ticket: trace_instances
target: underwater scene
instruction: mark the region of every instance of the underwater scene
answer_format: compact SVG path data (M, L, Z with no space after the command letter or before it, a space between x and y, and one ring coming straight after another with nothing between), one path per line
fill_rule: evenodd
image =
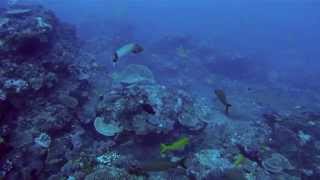
M0 180L320 180L320 0L198 0L47 0L0 0Z

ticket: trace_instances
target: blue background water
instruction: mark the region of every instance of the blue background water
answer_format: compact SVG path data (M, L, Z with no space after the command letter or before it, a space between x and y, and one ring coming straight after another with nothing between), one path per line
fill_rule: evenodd
M80 1L76 0L64 1L52 1L42 2L56 11L61 18L74 24L78 24L80 35L93 36L99 36L99 33L113 30L114 26L121 24L130 24L134 26L136 39L140 41L149 41L162 38L164 35L181 34L188 34L201 41L208 42L214 47L224 49L230 49L245 54L257 54L261 57L256 59L258 61L266 61L272 64L272 69L290 72L291 78L299 78L303 73L319 75L319 64L318 59L319 55L320 29L320 3L312 0L300 1L293 0L289 1L285 0L281 1L267 0L257 2L248 0L210 1L184 1L178 0L172 1L166 0L154 1L134 0L120 1L84 0ZM97 24L99 26L85 26L89 22L92 24ZM104 24L104 29L100 28L99 24ZM317 83L309 81L307 83Z
M29 2L42 4L55 11L62 20L76 25L79 37L83 39L98 38L106 34L111 34L121 29L125 31L133 30L134 35L129 37L128 41L138 41L148 48L147 44L161 39L165 36L189 35L200 44L204 44L220 50L245 55L254 56L256 62L261 62L262 66L268 63L267 72L281 72L280 76L287 81L299 86L318 87L317 78L320 74L318 58L320 54L319 46L320 38L320 2L313 0L300 1L296 0L284 0L280 1L270 0L257 1L245 0L211 1L207 0L196 1L178 0L173 1L165 0L156 1L134 0L110 1L96 0L71 0L67 1L59 0L26 0Z

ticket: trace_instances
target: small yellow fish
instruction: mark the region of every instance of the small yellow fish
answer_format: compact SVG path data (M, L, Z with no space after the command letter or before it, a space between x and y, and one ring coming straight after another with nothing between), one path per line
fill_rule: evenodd
M161 144L160 147L160 153L162 154L168 151L170 151L181 150L185 148L185 146L189 144L189 138L187 137L183 137L174 142L170 144Z
M246 159L242 154L239 154L235 156L235 160L234 163L235 167L239 167L244 163Z

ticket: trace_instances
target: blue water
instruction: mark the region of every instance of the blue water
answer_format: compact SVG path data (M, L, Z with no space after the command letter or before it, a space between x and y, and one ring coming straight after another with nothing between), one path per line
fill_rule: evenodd
M109 1L107 2L95 0L89 2L85 1L55 1L41 2L56 12L63 20L71 23L77 25L80 36L89 37L98 37L105 32L117 31L120 26L132 26L134 30L134 36L127 41L137 41L147 44L162 38L167 35L188 35L201 43L206 43L215 48L227 51L231 51L243 54L251 54L255 55L255 61L270 64L269 70L281 71L285 71L289 73L288 80L293 81L303 81L310 78L305 75L317 76L319 67L317 59L319 55L319 49L317 45L320 39L319 28L320 30L319 15L319 2L310 0L304 1L275 1L271 0L255 2L247 0L245 1L235 0L223 2L219 1L203 1L199 2L187 1L135 1L131 0L118 2L119 1ZM311 86L317 83L315 79L307 80L307 84Z

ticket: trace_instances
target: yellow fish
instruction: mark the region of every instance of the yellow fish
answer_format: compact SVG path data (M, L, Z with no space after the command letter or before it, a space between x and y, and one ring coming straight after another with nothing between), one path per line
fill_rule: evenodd
M185 148L185 146L189 144L189 138L187 137L183 137L174 142L170 144L161 144L160 147L160 153L162 154L168 151L170 151L181 150Z
M235 158L234 164L236 167L240 167L245 161L246 159L242 154L238 154Z

